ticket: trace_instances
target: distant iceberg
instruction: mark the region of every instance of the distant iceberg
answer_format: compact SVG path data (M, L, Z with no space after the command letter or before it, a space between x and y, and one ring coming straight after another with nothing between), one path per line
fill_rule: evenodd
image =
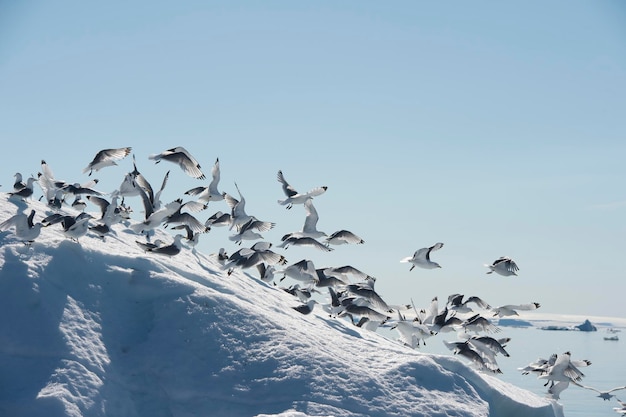
M586 332L597 331L597 327L590 322L589 320L585 320L582 324L573 326L553 325L549 325L540 327L541 330L566 331L584 331Z

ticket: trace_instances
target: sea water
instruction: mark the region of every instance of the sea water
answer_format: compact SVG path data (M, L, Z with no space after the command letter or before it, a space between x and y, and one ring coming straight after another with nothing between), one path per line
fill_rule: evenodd
M591 366L579 368L584 374L581 384L603 390L626 385L626 328L615 328L616 333L609 333L609 327L598 327L597 331L587 332L575 330L544 330L538 327L522 327L500 326L501 332L488 334L495 338L510 337L510 341L505 348L510 356L497 355L497 361L503 373L497 376L502 380L528 390L540 396L547 396L548 388L544 386L545 381L532 374L524 375L518 370L540 358L548 359L553 353L559 354L570 351L572 360L591 360ZM613 397L609 402L597 397L597 392L570 384L560 395L558 402L562 405L565 417L590 417L619 416L612 408L620 404ZM426 340L426 345L418 348L420 352L451 355L451 351L447 349L441 340L458 341L455 333L441 333ZM626 401L626 390L612 392L618 399ZM605 337L618 335L618 341L605 340ZM385 334L393 340L397 335L393 332ZM469 364L469 360L459 357L460 360Z

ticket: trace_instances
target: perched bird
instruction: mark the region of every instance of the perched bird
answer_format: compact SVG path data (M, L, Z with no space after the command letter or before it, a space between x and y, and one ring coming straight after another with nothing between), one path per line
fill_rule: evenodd
M300 313L305 315L309 314L313 311L314 307L317 302L315 299L310 299L304 304L303 304L296 306L292 307L292 308Z
M9 198L16 197L23 199L21 200L26 200L32 196L34 192L33 185L36 179L32 176L28 178L24 187L16 191L10 192L8 193L9 197Z
M430 269L441 268L439 264L430 260L430 256L431 252L439 249L443 247L443 243L439 242L432 246L427 248L423 248L416 251L412 257L407 257L401 260L400 262L412 264L410 271L414 269L415 266L426 269Z
M188 195L197 196L198 200L203 201L207 203L211 201L220 201L224 199L223 193L218 190L218 186L220 179L220 174L219 159L217 159L212 169L212 180L207 187L196 187L189 190L184 193Z
M183 247L182 240L185 236L181 234L177 234L174 238L174 240L171 244L167 245L163 245L155 246L142 244L142 242L137 241L135 242L147 252L163 255L171 257L176 255L180 253Z
M365 241L361 238L355 234L347 230L340 230L333 233L325 239L328 244L338 245L347 244L363 244Z
M93 171L97 171L105 167L117 165L116 161L124 158L130 154L132 147L122 147L124 148L106 149L102 150L98 152L90 163L83 169L83 173L89 172L89 175L91 175Z
M486 264L484 265L490 269L487 273L488 274L495 272L500 275L505 276L516 276L516 273L519 269L517 265L511 258L507 257L501 257L495 261L490 265Z
M283 200L278 200L278 204L286 206L287 209L291 209L294 204L304 204L304 202L311 198L322 194L326 191L328 187L326 186L317 187L305 193L298 193L285 179L283 174L281 170L279 170L277 176L278 181L281 183L283 191L287 198Z
M62 228L62 232L66 237L78 242L79 238L87 234L89 230L89 221L94 218L91 214L82 212L76 216L64 215L57 213L48 216L42 220L43 226L49 226L54 224L61 223Z
M23 213L19 213L0 223L0 231L6 231L12 228L15 228L15 236L21 241L28 245L34 242L36 238L40 235L41 229L44 225L40 222L34 223L35 210L31 210L31 212L27 215Z
M197 179L205 179L205 175L202 173L200 164L197 161L185 148L179 146L162 152L158 154L149 155L149 159L159 163L162 159L176 164L188 175Z
M26 184L23 180L22 174L18 172L14 175L15 179L13 187L13 191L16 192L20 190L26 186Z

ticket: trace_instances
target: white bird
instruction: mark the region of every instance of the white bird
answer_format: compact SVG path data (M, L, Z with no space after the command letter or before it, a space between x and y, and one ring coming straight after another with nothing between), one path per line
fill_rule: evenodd
M26 184L23 180L22 174L19 172L18 172L14 175L15 179L13 189L14 192L20 190L26 186Z
M301 231L295 232L290 233L283 236L283 241L289 237L309 237L315 239L328 235L325 232L317 230L317 225L319 218L319 216L312 202L312 199L307 199L304 203L306 214L305 221Z
M12 228L15 228L15 236L27 245L31 244L40 234L41 228L45 226L40 222L34 223L33 221L35 213L35 210L31 210L30 214L19 213L0 223L0 231L6 231Z
M365 241L361 238L355 234L347 230L340 230L331 234L326 240L327 243L336 245L347 244L363 244Z
M516 276L516 273L519 269L517 265L511 258L503 256L493 262L491 265L486 264L484 265L490 269L487 273L488 274L495 272L500 275L505 276Z
M89 222L93 217L91 214L82 212L76 216L66 215L62 215L58 213L53 214L43 219L42 222L44 226L49 226L57 223L61 223L63 229L62 232L66 237L78 242L79 238L87 234L89 230Z
M247 269L258 265L262 263L267 264L274 265L278 264L283 265L287 262L284 256L274 252L270 249L272 244L268 242L257 242L249 248L243 248L235 252L228 257L227 261L222 268L228 271L228 275L231 275L235 268Z
M302 204L309 199L315 196L321 195L326 191L328 187L326 186L317 187L305 193L298 193L285 179L283 174L281 170L279 170L277 176L278 181L282 184L283 191L287 198L283 200L278 200L279 205L285 205L288 210L295 204Z
M313 311L314 307L317 302L315 299L310 299L304 304L303 304L296 306L292 307L292 308L300 313L305 315L309 314Z
M257 219L253 217L239 228L238 232L228 237L230 240L240 245L243 240L252 240L263 239L263 236L259 232L264 232L272 229L275 225L275 223L267 221L261 221Z
M167 245L153 246L155 247L147 246L142 246L139 241L135 242L146 251L148 252L171 257L176 255L180 253L183 247L182 240L185 236L181 234L177 234L174 238L174 240L171 244Z
M246 213L245 207L246 201L239 189L237 183L234 183L239 195L239 200L235 198L231 195L227 193L224 193L224 199L231 209L230 222L229 230L235 227L239 228L240 227L251 219L253 217Z
M201 172L201 167L197 160L183 147L179 146L162 152L158 154L149 155L149 159L159 163L162 159L176 164L188 175L197 179L205 179L205 175Z
M415 266L426 269L430 269L441 268L439 264L430 260L430 256L431 252L439 249L443 247L443 243L439 242L432 246L427 248L423 248L416 251L412 257L406 257L399 262L406 263L411 263L412 265L410 271L414 269Z
M617 387L607 390L600 390L596 388L590 386L586 386L581 384L574 381L572 381L574 384L580 387L590 390L594 391L599 394L598 397L601 398L606 401L616 396L615 395L611 393L617 391L622 390L626 390L626 386L621 386Z
M416 320L410 321L405 320L398 312L400 318L393 323L390 328L397 331L400 336L400 340L406 345L414 349L419 346L422 341L425 346L425 339L435 334L428 327Z
M552 386L556 382L562 381L569 382L573 381L577 382L581 381L584 375L578 368L580 366L587 366L592 363L589 361L571 361L571 353L568 351L558 355L553 365L547 368L545 372L537 377L540 379L545 379L549 381L545 384L552 382Z
M218 190L218 185L220 180L220 176L219 159L217 159L212 169L212 180L206 188L202 186L193 188L185 192L185 194L190 195L197 196L198 200L207 202L214 201L220 201L224 199L223 193Z
M286 248L290 245L299 246L307 246L315 248L322 251L329 252L334 249L310 237L291 237L288 235L284 236L281 244L277 245L277 247Z
M492 309L494 318L496 316L501 317L510 316L514 316L518 315L517 311L528 311L536 309L540 307L540 304L536 302L532 302L532 303L516 305L505 305L497 307Z
M124 148L106 149L102 150L98 152L88 166L83 169L83 173L89 172L89 175L91 175L93 171L97 171L105 167L117 165L116 161L124 158L130 154L132 147L122 147Z
M278 274L283 274L283 277L279 280L282 281L287 277L288 277L307 285L314 285L318 282L318 278L316 270L314 264L311 260L303 259L302 260L294 264L288 266L281 270L276 270L275 273Z
M8 193L9 197L10 198L14 197L18 197L22 199L23 200L25 200L33 195L34 189L33 190L33 185L36 179L32 176L28 178L24 187L16 191L10 192Z

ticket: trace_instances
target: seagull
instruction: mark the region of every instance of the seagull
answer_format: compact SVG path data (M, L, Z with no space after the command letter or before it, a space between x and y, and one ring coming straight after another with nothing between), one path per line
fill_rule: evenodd
M229 240L233 241L239 245L244 240L252 240L263 239L263 236L255 231L263 232L267 231L271 229L275 226L275 223L266 221L261 221L257 219L253 217L240 227L238 232L233 235L229 236Z
M183 246L181 241L185 236L181 234L177 234L174 238L174 240L171 244L152 247L150 246L144 246L140 245L144 250L148 252L171 257L179 254ZM141 242L136 241L137 244L140 244Z
M205 176L200 169L201 167L195 158L183 147L179 146L162 152L158 154L149 155L149 159L159 163L162 159L176 164L188 175L197 179L205 179Z
M124 148L106 149L102 150L98 152L94 158L87 167L83 169L83 173L89 172L89 175L91 175L93 171L97 171L105 167L117 165L116 161L124 158L130 154L132 147L122 147Z
M555 383L561 381L569 382L573 381L577 382L581 381L584 375L578 368L580 366L587 366L592 363L589 361L571 361L571 352L567 351L557 356L553 366L548 367L544 373L538 376L538 379L544 379L548 380L547 384L551 382L553 386Z
M231 215L228 213L223 213L222 211L218 211L212 215L204 222L207 227L219 227L226 226L231 224Z
M290 233L285 235L282 240L288 239L286 238L291 237L309 237L314 239L322 237L328 235L324 232L317 230L317 224L319 217L317 211L313 205L312 199L307 199L304 203L306 214L305 221L303 227L301 231L297 232Z
M422 268L429 269L442 268L439 264L430 260L430 256L431 252L439 249L443 247L443 243L439 242L432 246L427 248L423 248L416 251L412 257L406 257L399 262L406 263L412 263L410 271L414 269L415 266L418 266Z
M26 187L26 183L23 180L22 174L18 172L14 175L15 179L13 187L13 191L16 192L20 190L25 187Z
M0 231L6 231L13 227L15 228L15 236L27 245L30 245L40 234L41 228L45 226L40 222L34 223L33 221L35 213L35 210L31 210L30 214L18 213L1 223L0 224Z
M486 354L487 350L481 350L473 344L469 343L469 341L451 342L444 340L443 342L445 346L456 354L463 356L473 362L477 369L483 371L488 371L494 373L502 373L495 359L495 355Z
M317 302L315 299L310 299L304 304L303 304L293 307L292 308L300 313L305 315L309 314L313 311L314 307Z
M540 304L536 302L531 303L518 305L505 305L497 307L492 309L494 318L496 316L501 317L510 316L514 316L518 315L517 311L519 310L523 311L527 311L536 309L540 307Z
M611 393L617 391L622 390L626 390L626 386L621 386L613 388L609 390L600 390L593 387L583 385L577 382L573 381L572 382L577 386L597 392L599 394L598 397L601 398L606 401L616 396L615 395Z
M315 196L320 195L327 191L328 186L323 186L314 188L306 193L298 193L285 179L283 174L281 170L279 170L277 176L277 180L282 184L282 188L287 198L283 200L278 200L278 204L285 205L287 209L291 209L294 204L302 204L309 199Z
M398 311L399 318L391 327L392 330L397 330L400 336L400 340L406 345L414 349L420 346L420 340L425 344L425 339L435 334L435 333L426 326L414 320L412 321L406 321Z
M326 242L329 244L339 245L344 244L363 244L364 240L358 236L351 232L347 230L340 230L333 233L327 238L326 237Z
M519 269L517 265L511 258L503 256L493 262L491 265L486 264L484 265L490 269L487 273L488 274L495 272L500 275L504 276L508 276L517 275L516 273Z
M464 295L460 294L453 294L448 297L448 306L450 311L458 313L466 313L473 312L472 308L467 305L470 303L474 303L479 307L483 309L491 309L490 305L483 300L479 297L475 296L469 296L464 302L463 299Z
M481 314L477 314L465 320L462 324L462 327L467 331L472 331L477 332L481 331L488 332L498 332L502 330L493 324L486 318L480 315Z
M223 193L218 190L218 184L220 180L220 176L219 159L217 159L212 169L212 180L208 187L196 187L189 190L184 194L197 196L198 200L206 202L215 201L220 201L225 199Z
M228 193L224 193L224 199L231 209L231 221L229 229L235 227L239 228L240 227L251 219L252 217L247 214L245 210L245 206L246 202L238 187L237 183L234 183L239 195L239 200L238 200Z
M198 212L206 209L207 205L196 201L189 201L180 205L177 210L168 215L163 221L165 227L172 225L188 225L195 233L204 233L208 231L208 227L191 214L187 212L182 212L183 208L193 212Z
M283 274L283 277L279 280L282 281L288 276L293 279L302 283L310 285L316 285L318 281L317 273L314 265L312 261L306 259L302 259L302 260L294 264L288 266L281 270L274 271L278 274Z
M35 178L31 176L27 180L25 185L26 186L16 191L10 192L8 193L10 198L14 197L18 197L24 200L25 200L33 195L34 190L33 189L33 185L35 181Z
M318 249L322 251L329 252L334 249L310 237L291 237L287 235L283 236L283 240L281 244L276 247L286 248L290 245L299 246L309 246Z
M76 216L66 215L62 215L58 213L53 214L43 219L42 222L46 227L57 223L61 223L63 229L62 232L66 237L78 242L79 238L87 234L89 230L89 222L93 217L91 214L82 212Z
M256 266L262 263L266 264L275 265L277 264L284 265L287 261L284 256L274 252L270 249L272 244L268 242L257 242L249 248L243 248L235 252L229 256L227 262L221 267L228 271L227 275L231 275L235 268L239 268L244 269Z
M148 233L154 230L164 222L167 217L179 210L182 204L182 200L180 199L175 200L167 204L159 210L152 212L152 204L145 197L144 200L144 205L146 209L146 217L144 221L133 224L129 227L136 233ZM141 195L145 196L145 192Z

